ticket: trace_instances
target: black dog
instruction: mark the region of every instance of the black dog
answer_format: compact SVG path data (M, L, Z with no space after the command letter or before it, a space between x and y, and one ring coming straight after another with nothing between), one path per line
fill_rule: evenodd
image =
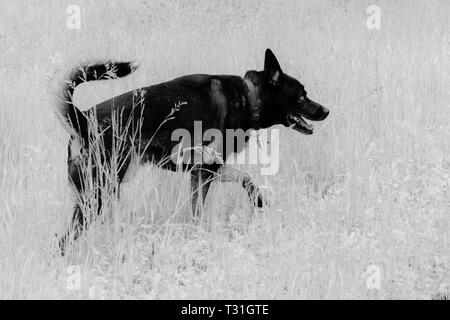
M244 78L228 75L188 75L163 83L129 92L102 103L85 112L79 111L72 102L72 97L75 87L84 82L98 80L105 80L128 75L136 69L137 65L133 63L112 63L92 65L79 68L72 73L63 91L63 103L59 111L68 124L74 129L69 147L69 179L80 196L93 184L86 181L86 168L92 171L91 176L97 183L104 176L102 167L111 164L118 130L122 139L120 152L113 157L117 164L116 176L118 186L123 179L131 160L133 152L140 155L141 161L150 161L161 164L163 168L175 171L180 167L172 161L163 161L170 158L178 142L172 141L171 134L177 129L183 129L193 134L195 122L201 121L203 131L210 129L217 129L226 137L225 130L232 129L250 130L270 127L279 124L287 126L301 133L309 135L313 133L313 127L304 118L315 121L325 120L329 113L327 109L309 99L303 85L297 80L283 73L275 56L269 48L265 56L265 66L263 71L248 71ZM247 173L225 174L221 163L200 164L192 162L183 164L183 168L191 172L192 202L194 218L198 218L200 211L197 203L205 200L212 179L218 177L225 181L239 180L256 206L261 207L264 202L258 190ZM60 247L63 255L67 243L72 235L74 240L78 238L89 221L82 209L83 196L78 198L70 229L60 241ZM97 158L96 164L88 166L89 157L92 153L93 145L100 135L103 145L103 150ZM99 214L102 204L101 191L97 188L94 194ZM81 155L75 155L73 151L74 142L81 146ZM237 145L232 152L239 152L244 146ZM219 155L225 160L228 156L228 150ZM96 124L98 128L94 129L92 123ZM119 123L113 126L114 119Z

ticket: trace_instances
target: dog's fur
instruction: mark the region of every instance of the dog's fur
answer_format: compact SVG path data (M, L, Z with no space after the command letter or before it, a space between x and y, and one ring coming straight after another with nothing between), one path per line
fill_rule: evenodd
M161 164L164 169L177 170L175 163L164 159L170 157L172 151L178 142L172 141L171 135L174 130L182 128L193 134L195 121L201 121L203 130L219 129L225 139L227 129L241 129L245 131L253 129L267 128L279 124L287 126L304 134L313 134L313 128L302 117L315 121L325 120L329 113L327 109L309 99L303 85L297 80L283 73L275 56L269 48L265 56L265 66L263 71L248 71L244 78L228 75L206 75L200 74L184 76L167 82L129 92L99 104L86 112L80 111L72 102L72 96L76 87L83 82L109 79L128 75L138 67L136 63L110 63L86 66L79 68L72 73L62 92L63 103L59 109L61 115L73 130L69 152L68 164L70 181L80 195L86 192L88 183L83 173L89 152L93 145L92 118L98 125L97 136L101 136L104 150L100 158L100 164L90 166L94 180L101 179L101 166L110 164L114 146L114 136L118 133L112 129L113 115L120 115L117 127L121 132L121 136L126 138L124 150L120 153L117 175L118 185L123 180L131 159L132 150L140 155L142 161L150 161ZM221 164L186 164L184 169L191 171L192 203L194 218L198 218L200 212L198 202L202 202L206 197L212 178L221 176L222 180L229 181L226 175L221 174ZM63 255L68 241L79 237L89 220L83 212L81 204L83 197L79 197L72 220L72 226L59 243ZM264 202L258 189L247 174L237 174L233 180L240 180L257 207L263 206ZM75 156L72 147L75 140L80 143L82 151L80 156ZM101 194L99 190L95 193L99 213L102 205ZM228 158L229 154L222 154L222 159ZM135 134L138 127L140 134ZM235 152L242 151L237 148Z

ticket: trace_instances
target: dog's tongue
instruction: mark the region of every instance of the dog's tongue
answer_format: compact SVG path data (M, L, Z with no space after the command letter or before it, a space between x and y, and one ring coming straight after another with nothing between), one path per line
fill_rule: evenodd
M300 116L295 115L291 115L290 117L293 122L294 120L294 122L290 127L292 128L298 125L299 125L304 128L305 128L310 131L314 130L313 129L313 126L309 124Z
M313 126L309 124L301 117L297 117L298 119L298 123L303 127L310 131L313 130Z

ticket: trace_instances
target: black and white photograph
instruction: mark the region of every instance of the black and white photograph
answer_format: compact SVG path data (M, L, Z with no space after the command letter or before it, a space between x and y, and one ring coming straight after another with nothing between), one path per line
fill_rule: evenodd
M178 317L221 318L276 316L268 301L329 300L449 300L450 294L450 1L443 0L15 0L0 0L0 300L113 300L180 301L171 311Z

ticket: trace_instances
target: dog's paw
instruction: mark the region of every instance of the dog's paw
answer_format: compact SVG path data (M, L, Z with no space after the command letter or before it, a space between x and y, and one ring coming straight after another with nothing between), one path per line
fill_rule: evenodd
M192 226L195 228L199 228L201 223L201 216L197 215L195 216L193 216L192 221Z
M52 248L52 255L54 258L58 258L65 257L66 255L66 239L60 239L58 240L57 236L55 233L56 241L53 243Z
M255 198L255 204L254 202L255 207L259 209L263 209L267 207L269 207L269 202L263 196L260 192L258 192L256 197Z

